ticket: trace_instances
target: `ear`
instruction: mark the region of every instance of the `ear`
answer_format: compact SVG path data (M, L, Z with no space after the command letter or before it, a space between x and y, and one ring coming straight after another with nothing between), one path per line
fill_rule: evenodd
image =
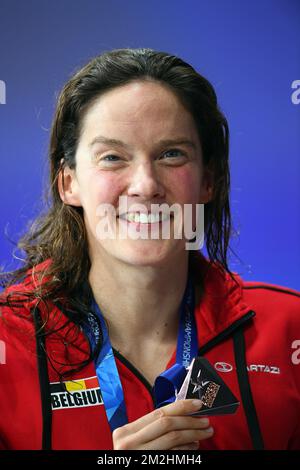
M67 166L62 165L61 169L58 176L58 189L61 199L65 204L73 206L81 207L81 203L80 199L78 182L76 176L75 170L71 169Z
M214 178L213 171L207 167L204 168L204 169L200 194L200 202L201 204L205 204L211 201L213 197L214 187Z

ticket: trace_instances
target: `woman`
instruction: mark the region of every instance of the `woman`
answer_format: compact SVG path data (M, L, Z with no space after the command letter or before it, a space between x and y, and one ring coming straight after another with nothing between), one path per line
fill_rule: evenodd
M8 276L1 298L1 339L6 349L6 364L1 365L1 399L0 432L2 449L198 449L292 449L300 447L299 367L292 363L292 342L299 337L299 293L285 288L259 283L244 282L227 267L227 255L231 226L229 199L228 132L226 119L219 110L215 93L209 82L180 58L148 49L120 49L104 53L90 62L69 80L60 94L52 129L49 155L51 170L51 203L49 211L38 220L19 244L26 254L24 266ZM190 358L205 355L241 403L236 414L206 418L191 416L203 403L189 399L158 403L153 386L157 377L182 359L183 320L189 311L191 330ZM157 207L174 205L194 209L181 228L190 222L195 229L198 205L205 204L204 230L209 260L198 251L187 249L188 236L175 237L177 217L170 212L157 213ZM113 224L113 236L106 236L102 208L111 208L107 221ZM163 238L162 229L168 223L171 235ZM134 237L133 233L144 233L145 237Z

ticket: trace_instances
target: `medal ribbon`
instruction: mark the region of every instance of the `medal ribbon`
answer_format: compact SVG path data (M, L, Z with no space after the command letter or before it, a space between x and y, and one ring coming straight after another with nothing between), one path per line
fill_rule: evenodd
M174 401L186 375L187 369L193 358L197 356L198 350L197 329L194 314L194 291L191 280L189 277L180 308L180 321L177 341L176 360L176 364L161 374L157 377L153 389L156 408L163 406ZM128 423L128 420L122 386L109 337L105 320L97 303L93 300L92 307L100 319L103 337L103 344L99 355L95 362L96 371L105 408L111 431ZM94 328L92 321L89 325ZM93 333L97 336L97 331ZM91 336L88 334L90 341Z

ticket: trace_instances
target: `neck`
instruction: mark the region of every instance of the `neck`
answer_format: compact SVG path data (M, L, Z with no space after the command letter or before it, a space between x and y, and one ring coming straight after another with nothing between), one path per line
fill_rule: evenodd
M173 344L177 337L179 321L179 309L187 281L188 265L188 257L185 252L181 259L176 258L161 266L134 266L116 261L101 259L92 261L89 280L95 300L99 306L108 326L111 343L116 349L122 350L122 353L133 349L137 350L151 344Z

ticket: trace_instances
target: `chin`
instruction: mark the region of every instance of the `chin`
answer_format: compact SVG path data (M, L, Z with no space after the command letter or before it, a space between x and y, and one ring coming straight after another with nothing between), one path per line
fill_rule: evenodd
M161 266L163 265L172 259L179 253L179 248L178 244L174 246L161 246L160 244L154 243L148 244L144 242L139 243L135 241L135 245L127 247L114 253L114 256L128 264L139 266Z

